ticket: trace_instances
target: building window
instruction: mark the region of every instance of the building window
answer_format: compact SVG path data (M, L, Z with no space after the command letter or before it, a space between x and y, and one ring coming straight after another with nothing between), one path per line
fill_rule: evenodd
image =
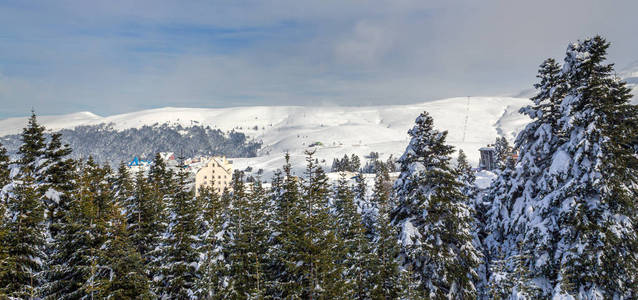
M207 179L207 176L204 176L204 179Z

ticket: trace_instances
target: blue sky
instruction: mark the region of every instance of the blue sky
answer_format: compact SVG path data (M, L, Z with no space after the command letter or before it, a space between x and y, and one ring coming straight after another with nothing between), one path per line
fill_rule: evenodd
M422 102L446 97L476 95L513 95L532 86L538 64L546 57L562 58L567 42L600 33L613 42L609 57L620 68L638 59L638 42L634 37L638 22L638 1L432 1L391 0L383 1L302 1L284 0L262 1L0 1L0 118L25 115L34 107L39 114L56 114L85 111L106 115L164 106L217 107L252 105L366 105Z

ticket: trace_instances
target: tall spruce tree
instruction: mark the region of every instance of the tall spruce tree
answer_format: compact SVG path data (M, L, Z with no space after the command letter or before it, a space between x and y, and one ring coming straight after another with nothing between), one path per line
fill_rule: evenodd
M285 230L284 247L286 254L285 260L286 270L292 280L286 287L287 297L312 299L336 297L345 293L341 281L342 268L336 264L336 259L332 254L337 252L336 232L329 229L334 223L330 210L329 201L330 193L326 175L313 156L314 152L307 152L307 164L303 186L303 193L299 200L292 203Z
M63 145L61 141L62 134L58 133L53 133L44 152L44 157L46 161L43 173L43 186L45 190L46 188L44 201L47 206L47 215L50 238L54 241L61 228L64 216L68 209L68 205L71 196L70 194L74 187L72 179L74 166L74 161L68 157L72 151L68 145Z
M142 257L148 277L152 280L156 277L160 276L158 263L159 251L162 241L162 237L166 230L167 226L167 219L166 202L164 198L170 196L168 190L173 184L170 179L173 175L167 172L164 166L160 162L160 166L152 165L149 173L153 175L150 179L144 176L143 172L138 172L135 176L135 189L133 195L124 205L126 213L128 228L128 233L133 244ZM155 291L157 287L153 285Z
M41 171L45 163L44 158L46 147L46 140L44 134L45 128L37 122L37 118L33 110L32 114L28 121L27 127L24 128L21 137L22 143L18 150L18 155L19 157L17 163L21 170L20 175L23 176L32 176L35 182L41 182L43 175Z
M335 227L338 234L338 240L336 241L339 245L340 255L339 263L343 266L344 270L343 274L345 294L343 296L353 299L369 299L371 296L373 284L372 280L373 268L376 262L370 243L368 239L362 217L358 209L353 191L349 184L345 173L341 173L335 191L334 199L336 208L336 220Z
M459 150L458 153L456 171L457 172L459 181L464 185L463 192L468 198L473 199L477 194L477 189L475 185L476 176L473 171L471 166L467 159L467 157L463 150Z
M200 277L196 284L198 297L207 299L220 298L222 295L223 269L224 261L219 258L223 256L221 239L219 235L222 231L222 226L226 218L226 208L223 204L219 195L214 191L212 187L204 187L199 190L198 198L198 202L201 208L200 223L200 231L201 243L199 247L200 257Z
M496 164L499 169L504 169L509 163L511 167L511 147L506 137L497 137L494 146L496 153Z
M569 90L561 105L561 118L558 123L565 132L566 140L554 157L550 170L554 176L563 179L563 184L554 193L547 196L545 201L552 203L556 197L561 205L557 206L559 227L555 257L560 264L554 294L586 299L619 298L638 298L638 253L637 218L638 180L637 158L631 146L631 140L638 132L638 117L634 106L630 105L631 94L625 83L616 76L612 64L605 64L606 54L609 44L603 37L597 36L569 45L562 72L568 82Z
M638 127L636 107L629 104L630 94L624 83L615 76L612 65L603 64L609 43L599 36L569 45L562 71L553 59L546 60L539 70L538 94L531 99L535 104L520 110L532 118L532 122L518 136L516 146L520 153L516 169L502 172L492 188L492 207L488 217L492 234L485 240L493 246L493 256L502 256L507 265L501 267L510 278L518 278L509 289L514 292L526 291L529 296L541 288L542 297L557 297L586 299L635 298L637 261L635 252L637 241L634 228L636 223L636 159L631 140ZM519 275L522 268L528 275ZM519 280L524 277L534 280Z
M233 177L233 194L229 221L226 230L227 237L225 239L226 244L224 248L227 266L227 272L228 284L224 292L226 298L241 298L260 299L265 297L267 285L266 280L267 245L269 236L267 225L265 206L266 200L265 192L259 182L254 182L249 193L245 187L244 174L237 170Z
M44 287L44 296L48 299L77 299L97 296L98 287L103 269L99 259L100 252L106 238L108 222L112 213L112 199L111 188L109 183L110 171L109 167L100 167L91 158L81 166L71 200L68 204L68 211L64 214L59 233L57 235L53 245L54 252L51 258L51 265L46 273L47 283Z
M268 292L276 297L287 298L301 297L301 290L300 283L295 276L294 269L296 265L295 256L296 247L295 240L298 234L303 234L297 225L300 221L298 216L301 198L299 179L292 174L292 167L290 163L290 156L287 152L284 157L285 163L282 168L282 172L276 172L273 181L271 196L275 206L275 217L270 247L273 253L268 272L271 279L269 286L270 292Z
M0 142L0 190L10 183L11 183L10 171L10 167L11 163L9 156L8 156L6 148ZM0 201L4 201L4 199L0 199Z
M390 197L392 187L386 170L379 169L376 173L371 202L377 209L376 219L374 225L373 251L376 257L377 264L371 267L371 279L373 283L373 287L371 293L371 298L376 299L395 299L399 296L400 282L400 273L397 259L400 250L397 237L397 233L394 227L391 223L390 212L392 205Z
M9 157L8 157L6 149L0 144L0 278L7 278L9 269L7 265L8 249L8 238L10 233L8 225L10 220L7 217L6 201L7 195L2 192L2 189L11 182L9 165L10 165ZM6 293L7 292L4 287L0 287L0 298L4 298L8 297Z
M392 212L393 224L399 228L402 246L400 256L404 267L413 270L425 294L433 298L472 298L477 295L474 285L477 275L474 269L478 266L480 253L473 247L470 229L471 221L471 212L466 203L468 198L462 193L462 186L449 163L454 148L445 144L447 132L440 132L434 129L432 119L426 111L416 119L416 124L408 133L412 138L405 152L399 161L401 165L401 174L395 185L397 200L396 206Z
M162 198L168 200L170 216L169 222L162 246L155 261L155 265L159 266L159 275L154 280L158 289L157 293L161 298L174 299L195 299L197 295L197 289L195 285L200 275L198 271L199 254L196 249L200 243L198 216L198 205L191 186L188 181L186 170L182 166L176 177L176 184L172 185L173 191L166 191Z
M0 278L6 278L8 270L8 267L4 264L7 264L8 250L7 239L9 235L8 229L6 225L8 221L6 214L6 209L4 201L0 201ZM0 287L0 298L7 298L7 291L4 287Z
M552 192L560 178L551 178L547 175L555 153L564 136L558 125L560 104L566 92L565 80L560 73L560 66L552 59L548 59L540 66L538 74L539 82L535 86L538 91L536 96L532 97L533 105L522 108L521 113L528 115L532 120L517 137L515 147L519 153L519 158L515 168L503 171L488 195L488 201L493 204L489 212L489 223L491 234L486 245L490 250L488 256L505 258L504 262L512 262L510 255L531 270L529 276L546 281L556 277L556 262L550 259L555 243L555 235L558 228L556 222L556 199L550 203L541 203L544 196ZM504 266L504 270L512 270L516 267L512 264ZM523 288L512 285L511 290L515 293ZM531 255L522 255L521 250ZM551 291L545 291L546 297Z
M11 184L5 188L6 196L6 221L5 228L10 234L4 239L6 257L0 267L0 284L8 297L25 298L38 296L38 290L42 282L42 272L46 256L45 251L46 228L45 223L45 207L43 202L42 173L43 156L45 147L44 128L37 123L37 119L33 111L31 116L21 135L22 143L18 150L18 158L16 165L19 171Z
M108 229L104 244L100 249L99 260L102 267L100 271L100 278L97 283L97 298L104 299L153 299L149 281L144 268L144 264L141 256L136 250L133 244L130 240L127 230L126 218L122 213L118 203L116 203L112 211L112 215L109 220ZM118 181L127 178L126 169L119 169ZM125 181L119 183L126 185Z
M216 236L221 230L223 222L223 210L219 195L213 191L213 187L200 187L197 201L201 208L201 217L200 227L201 245L199 246L200 258L200 279L196 282L197 290L197 296L201 298L211 299L214 297L220 297L221 285L223 275L222 270L223 266L222 261L218 258L222 255L219 238Z

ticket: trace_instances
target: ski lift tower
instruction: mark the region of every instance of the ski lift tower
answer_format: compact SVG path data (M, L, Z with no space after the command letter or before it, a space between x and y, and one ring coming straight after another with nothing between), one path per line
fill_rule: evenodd
M496 152L495 148L491 147L484 147L479 149L480 153L480 158L479 169L483 170L487 170L490 171L496 169Z

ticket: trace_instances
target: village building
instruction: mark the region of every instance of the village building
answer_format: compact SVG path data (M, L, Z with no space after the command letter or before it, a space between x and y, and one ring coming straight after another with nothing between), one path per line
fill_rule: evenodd
M210 157L205 163L195 174L195 187L196 195L198 195L201 188L206 187L211 187L215 193L221 194L226 189L231 190L233 170L232 161L227 160L226 157Z

